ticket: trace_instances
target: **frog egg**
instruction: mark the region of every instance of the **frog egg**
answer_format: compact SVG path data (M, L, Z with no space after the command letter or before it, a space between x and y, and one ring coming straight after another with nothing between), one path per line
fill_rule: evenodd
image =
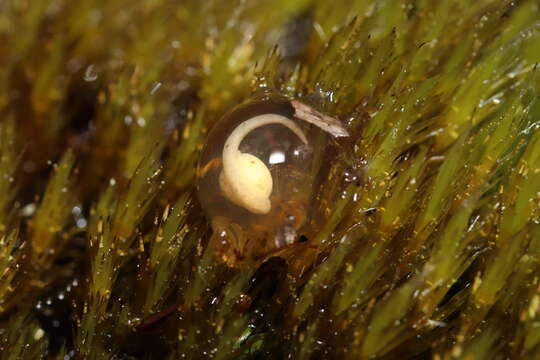
M203 210L211 221L215 233L229 232L235 239L219 240L235 248L222 252L228 254L227 263L234 252L238 258L244 256L253 257L255 253L260 256L295 242L308 218L313 189L321 166L320 158L315 150L323 148L330 135L326 129L329 125L316 124L312 117L303 113L305 105L283 100L262 100L248 103L235 108L221 119L210 132L199 161L197 177L198 196Z

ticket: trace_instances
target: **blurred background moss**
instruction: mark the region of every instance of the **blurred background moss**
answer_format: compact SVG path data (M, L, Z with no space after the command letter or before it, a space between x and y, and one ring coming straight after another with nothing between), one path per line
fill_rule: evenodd
M0 2L0 359L342 359L529 359L540 358L540 77L540 4L536 1L466 0L191 0L177 1L155 0L5 0ZM327 184L315 202L329 216L317 236L301 245L312 249L239 269L229 268L217 262L208 243L210 228L194 196L196 157L212 124L234 106L261 92L297 98L341 120L353 134L347 155L332 162Z

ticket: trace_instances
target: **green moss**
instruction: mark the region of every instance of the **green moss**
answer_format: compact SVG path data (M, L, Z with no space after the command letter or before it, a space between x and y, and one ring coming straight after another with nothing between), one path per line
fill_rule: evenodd
M459 1L189 0L177 4L169 1L11 0L0 3L0 209L0 359L76 358L213 358L217 359L284 358L461 358L474 359L535 358L540 356L540 262L540 73L540 11L536 1ZM328 177L316 192L316 205L326 216L314 237L283 250L265 262L231 269L216 259L209 224L195 198L196 161L209 129L233 106L263 94L278 94L302 101L341 120L352 134L329 167Z

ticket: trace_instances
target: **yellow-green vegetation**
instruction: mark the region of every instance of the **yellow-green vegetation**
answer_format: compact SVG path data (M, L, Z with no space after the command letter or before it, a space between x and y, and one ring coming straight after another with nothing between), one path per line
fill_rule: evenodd
M540 68L540 4L534 0L295 0L150 0L6 0L0 2L0 359L495 359L540 359ZM209 243L210 227L196 199L195 172L198 153L214 123L234 106L260 93L278 94L298 99L342 121L353 136L335 160L315 203L328 216L316 237L295 245L299 250L252 265L232 269L217 261Z

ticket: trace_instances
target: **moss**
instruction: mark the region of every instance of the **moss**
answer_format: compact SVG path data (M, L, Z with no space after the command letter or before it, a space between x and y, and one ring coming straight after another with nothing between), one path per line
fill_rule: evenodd
M445 358L490 359L539 357L540 151L540 76L536 67L540 57L540 14L537 1L456 1L190 0L175 4L169 1L13 0L0 3L0 220L0 359L73 358L213 358L217 359L286 358ZM219 118L238 103L269 94L298 99L342 121L353 135L328 167L328 177L317 192L316 205L326 217L315 237L295 245L260 263L233 269L217 261L210 238L211 228L195 198L196 161L207 134Z

